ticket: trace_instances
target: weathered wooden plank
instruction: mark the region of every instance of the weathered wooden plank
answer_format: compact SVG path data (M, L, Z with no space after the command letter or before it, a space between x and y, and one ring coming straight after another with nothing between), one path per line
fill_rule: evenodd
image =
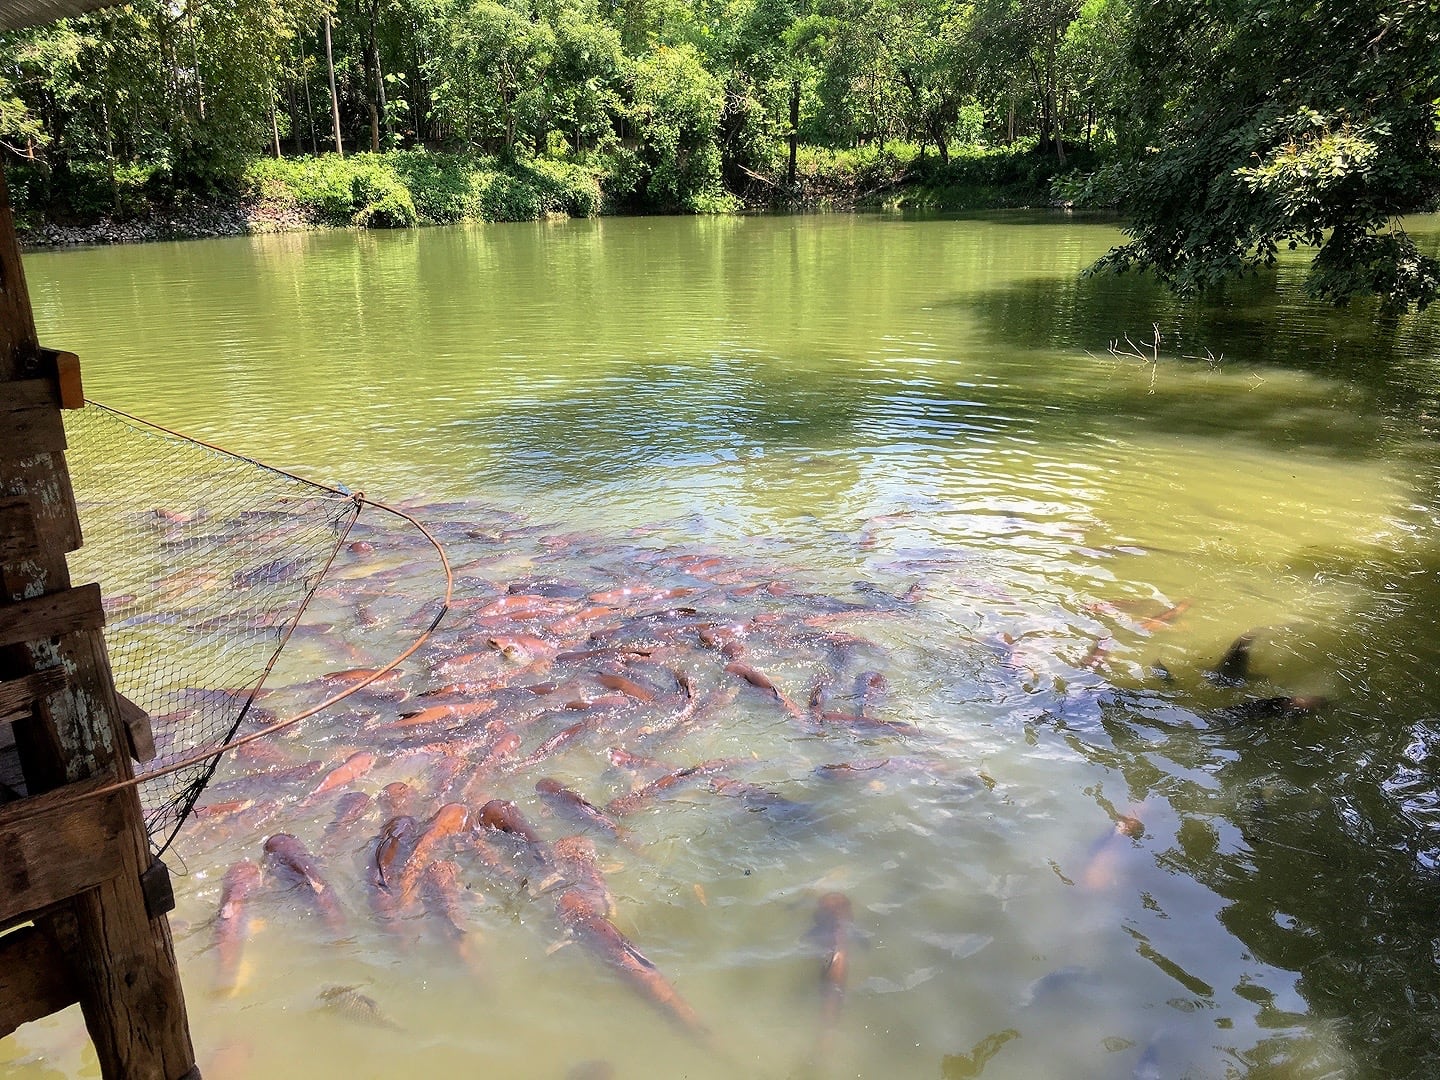
M68 471L64 466L64 456L57 453L39 453L19 461L0 459L0 495L29 498L32 507L35 531L41 548L65 553L78 549L82 542L81 527ZM5 595L22 595L25 590L17 582L22 579L11 562L0 563L0 577L3 581ZM22 561L26 566L35 560L26 559ZM0 383L0 394L5 384Z
M169 1080L194 1075L194 1054L167 917L149 918L141 886L139 864L128 859L124 872L77 898L69 906L83 944L99 936L107 946L102 950L91 945L78 951L75 972L82 989L81 1005L105 1080Z
M28 374L24 369L27 362L33 359L38 345L31 306L22 266L19 245L15 238L14 221L6 186L0 173L0 379L14 380Z
M85 403L80 362L77 354L67 351L42 348L41 353L46 364L53 367L60 408L67 410L83 408Z
M21 927L0 937L0 1039L8 1035L21 1025L47 1016L77 1002L79 997L64 951L56 941L33 925Z
M62 452L67 446L62 416L55 406L47 404L28 408L7 407L0 410L4 414L0 426L0 457L14 460L32 456L37 452Z
M71 898L121 873L127 864L118 842L127 826L120 791L94 795L77 802L71 800L110 784L109 777L98 777L0 806L0 850L6 854L0 865L0 924Z
M117 699L121 718L125 726L128 738L131 758L137 762L144 763L153 760L157 753L149 715L139 706L117 692Z
M7 384L3 404L0 404L0 414L40 409L44 408L55 409L60 408L60 397L58 383L51 378L41 377L17 378ZM45 365L42 359L37 367L43 368ZM38 350L42 355L44 350Z
M58 637L78 631L98 629L105 624L99 586L94 583L58 592L48 593L14 603L0 606L0 647Z
M0 498L0 564L8 563L33 558L39 551L35 519L30 500L26 496Z
M139 878L151 861L138 794L131 788L117 795L126 828L113 845L125 862L121 873L35 921L44 933L64 934L87 1024L104 1080L173 1080L194 1074L194 1056L168 921L148 918ZM69 687L36 705L34 718L3 728L14 732L28 790L38 792L87 776L132 774L102 635L94 631L0 648L0 679L63 665L72 673ZM63 454L37 451L17 459L0 458L0 495L28 495L35 501L37 533L42 551L35 559L0 565L1 602L69 589L70 575L64 554L80 545L79 521ZM0 167L0 399L14 382L44 375L3 173Z
M63 668L55 667L32 673L10 681L0 682L0 723L6 723L28 716L37 700L63 689L66 684L66 675Z

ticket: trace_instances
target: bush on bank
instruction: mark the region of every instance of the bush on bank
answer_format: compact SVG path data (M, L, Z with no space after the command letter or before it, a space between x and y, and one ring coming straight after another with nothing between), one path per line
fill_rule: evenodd
M269 217L283 220L287 212L298 213L320 226L405 227L421 224L447 224L465 220L515 221L537 219L548 215L593 216L602 210L601 188L596 172L574 163L542 159L504 164L495 158L414 150L375 154L359 153L343 159L330 155L285 159L260 159L249 164L241 179L241 198L254 206L261 221Z
M825 207L877 207L939 211L959 211L1047 206L1058 203L1093 206L1109 205L1093 179L1097 155L1076 147L1063 167L1052 153L1038 150L1033 138L1005 146L955 144L948 148L947 160L942 160L932 146L924 155L915 143L891 142L882 149L873 144L851 149L801 147L797 159L797 181L801 203Z

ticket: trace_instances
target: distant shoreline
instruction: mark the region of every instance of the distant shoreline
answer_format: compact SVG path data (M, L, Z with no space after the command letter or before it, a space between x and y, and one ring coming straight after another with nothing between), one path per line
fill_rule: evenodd
M608 189L612 176L578 163L543 159L502 164L489 157L468 158L426 151L254 160L233 192L201 196L182 191L157 196L154 185L89 192L88 206L108 201L125 212L54 212L54 221L16 197L17 232L26 250L358 228L405 228L472 221L499 222L662 213L843 212L872 209L949 211L1073 207L1072 184L1060 183L1041 157L1020 148L972 151L943 162L896 150L813 151L792 189L760 177L739 195L721 192L690 206L653 206L634 192L617 199Z

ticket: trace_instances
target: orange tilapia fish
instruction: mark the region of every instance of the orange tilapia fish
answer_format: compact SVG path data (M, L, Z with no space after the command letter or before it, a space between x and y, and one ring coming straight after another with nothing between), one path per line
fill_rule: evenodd
M1141 620L1141 628L1147 631L1154 631L1172 624L1192 606L1192 602L1188 597L1179 601L1174 605L1158 613Z
M411 815L415 809L416 793L410 785L402 781L395 781L385 786L380 793L380 802L384 811L390 818Z
M399 875L398 886L401 906L408 904L426 866L432 861L435 850L440 843L447 838L463 832L469 824L469 810L463 803L448 803L440 808L425 825L418 835Z
M267 838L264 847L267 865L275 876L303 894L332 932L341 933L345 924L345 914L318 861L297 838L290 834L278 833Z
M551 847L556 871L563 880L565 889L573 890L597 913L611 919L615 912L614 899L596 863L596 851L593 843L586 837L577 835L557 839Z
M878 704L880 699L888 689L889 684L883 673L876 671L867 671L857 676L855 682L855 696L857 703L857 713L864 715L868 713Z
M334 815L331 822L327 827L327 833L354 822L365 813L371 802L371 797L367 792L349 792L337 801Z
M367 875L370 886L369 898L372 909L385 926L401 912L399 879L419 832L419 823L410 815L400 815L387 820L378 835L367 869Z
M670 764L658 760L637 755L620 747L611 747L608 751L608 758L612 765L633 770L648 769L663 772L669 772L673 768Z
M885 731L898 736L910 737L924 735L923 729L903 721L889 721L865 715L839 712L823 712L819 718L821 724L847 727L852 730L862 730Z
M611 800L605 807L605 812L613 817L625 816L640 809L656 795L673 787L690 778L704 778L731 767L736 763L734 759L716 759L695 765L678 769L657 778L629 793Z
M620 692L626 696L642 703L650 703L656 698L656 692L652 689L619 673L611 672L599 674L596 679L603 687Z
M481 808L477 817L477 832L488 829L507 833L522 841L525 853L541 868L551 867L553 857L549 846L530 824L513 802L495 799L488 802Z
M409 815L398 815L386 821L379 833L371 864L371 875L373 883L383 889L393 892L397 889L400 870L406 863L419 831L419 825L415 818Z
M371 796L366 792L352 791L340 797L336 802L335 811L331 821L326 825L320 846L322 851L333 855L350 831L351 827L361 820L369 811L372 801Z
M524 817L514 803L505 800L493 799L482 806L479 815L479 824L487 828L505 832L518 836L533 845L543 846L543 840Z
M556 900L557 913L565 929L592 954L604 962L666 1017L692 1036L709 1046L710 1033L695 1011L645 956L578 890L565 889Z
M438 925L443 936L452 942L457 953L466 966L478 975L483 969L478 953L479 937L468 924L462 908L462 893L464 889L458 864L450 860L431 862L422 873L421 894L426 910Z
M577 737L594 725L593 719L586 719L577 722L555 733L541 743L527 757L509 762L506 768L507 772L523 771L534 766Z
M514 663L543 662L553 659L558 651L555 646L541 638L531 635L495 635L485 638L486 645Z
M586 825L600 830L613 838L621 832L620 827L598 807L591 803L582 796L550 777L543 777L535 783L535 791L553 808Z
M723 668L728 673L736 675L752 685L771 693L787 712L798 718L807 715L774 682L770 677L763 672L739 660L733 660Z
M498 767L518 750L522 743L521 737L505 722L497 719L489 722L486 726L486 738L483 751L477 764L477 771L487 774Z
M446 937L457 939L470 932L461 909L460 895L462 887L459 865L451 859L429 863L422 874L421 894L427 911L438 920Z
M307 806L319 799L322 795L351 783L367 773L374 766L376 758L373 753L366 751L357 751L349 756L343 763L330 771L321 781L307 798L301 802L300 806Z
M222 994L233 994L241 985L241 965L244 946L249 936L250 925L249 900L263 884L261 868L253 861L247 859L236 862L228 869L223 880L220 906L214 928L214 945L217 956L216 990Z
M849 976L849 949L853 926L852 902L843 893L829 892L820 897L810 935L822 951L821 992L821 1036L822 1046L828 1042L837 1024L846 993Z
M1114 816L1114 827L1092 845L1087 861L1081 872L1078 882L1082 887L1092 890L1102 890L1116 886L1120 880L1125 861L1135 842L1143 838L1145 831L1143 820L1136 815L1143 810L1143 805L1128 814L1118 814Z

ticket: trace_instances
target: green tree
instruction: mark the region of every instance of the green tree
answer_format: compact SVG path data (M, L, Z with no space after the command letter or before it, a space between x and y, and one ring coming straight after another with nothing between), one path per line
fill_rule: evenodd
M985 73L991 86L1003 86L1012 106L1020 83L1027 82L1033 94L1040 145L1050 147L1063 164L1064 160L1065 95L1074 88L1066 78L1067 70L1062 50L1071 26L1081 9L1077 0L979 0L971 25L969 43L976 67Z
M1433 203L1440 191L1440 142L1437 138L1437 102L1440 98L1440 7L1430 0L1317 0L1301 5L1273 0L1159 0L1138 6L1127 57L1131 129L1121 139L1131 149L1121 190L1132 240L1100 260L1099 270L1144 269L1181 291L1206 290L1229 277L1272 265L1281 248L1315 248L1307 285L1314 295L1340 304L1360 294L1377 294L1388 308L1425 307L1440 294L1440 264L1416 250L1396 216Z
M720 81L706 68L696 47L688 43L672 48L662 47L633 63L631 121L640 137L644 190L653 204L665 209L704 209L720 196L720 155L717 138L722 100Z
M532 109L543 69L548 65L555 46L553 31L530 16L527 6L495 0L461 0L449 11L441 44L432 64L435 106L466 144L499 149L512 156L521 122Z

